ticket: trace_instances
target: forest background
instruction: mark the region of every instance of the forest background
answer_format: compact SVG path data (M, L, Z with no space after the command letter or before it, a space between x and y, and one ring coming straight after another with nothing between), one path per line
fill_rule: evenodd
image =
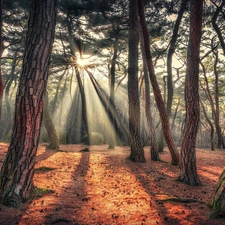
M58 149L59 143L68 144L84 143L92 145L108 144L110 149L117 145L131 145L132 152L130 158L134 161L145 161L141 146L150 145L158 148L151 151L152 159L158 160L157 151L163 151L165 144L171 149L172 159L172 164L178 164L176 146L182 145L183 131L186 125L188 106L185 85L187 81L187 72L191 64L188 60L188 52L195 49L190 43L190 37L191 18L196 18L200 21L201 45L197 47L199 55L196 59L199 70L197 74L197 87L191 95L200 105L199 117L195 125L198 130L198 135L192 141L193 146L224 149L224 63L225 48L224 39L224 1L205 1L201 13L197 10L196 1L161 1L144 1L145 18L142 17L142 6L138 5L141 26L135 25L139 20L135 17L131 17L132 8L128 1L59 1L48 83L40 137L41 142L50 142L49 148ZM0 137L1 141L10 141L12 136L13 119L15 115L14 108L21 71L26 44L27 23L31 1L2 1L2 38L3 42L1 64L2 83L4 84L4 92L1 101L1 112ZM148 55L146 44L145 25L150 36L151 53ZM200 185L198 179L185 180L181 175L180 179L193 185ZM132 66L136 64L135 57L139 50L139 57L137 61L138 74L136 68L132 71ZM195 175L195 152L193 152L194 158L193 166ZM131 35L135 30L137 40ZM134 122L134 130L131 125L133 118ZM134 47L140 42L140 48ZM143 36L139 34L142 29ZM152 86L149 81L148 72Z

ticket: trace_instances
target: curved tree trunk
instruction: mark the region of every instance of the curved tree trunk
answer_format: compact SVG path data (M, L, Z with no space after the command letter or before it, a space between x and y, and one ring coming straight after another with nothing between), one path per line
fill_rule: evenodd
M199 87L198 89L199 81L199 65L200 61L199 56L201 36L202 26L202 18L203 4L203 0L195 1L197 0L191 0L190 15L190 28L188 48L187 59L187 67L185 85L185 96L186 112L185 123L183 133L183 137L181 145L181 152L180 173L179 180L187 184L194 185L201 185L201 182L199 178L197 173L196 162L196 152L195 147L200 117L199 94Z
M164 103L160 90L156 77L153 65L151 53L150 49L149 36L147 29L147 25L145 19L143 2L144 1L140 0L138 2L138 7L140 20L142 28L143 36L144 40L145 52L149 74L154 94L156 102L160 115L162 125L165 139L171 154L172 160L172 164L174 165L178 165L179 163L179 153L175 146L175 145L170 129L168 117Z
M59 138L56 130L51 117L50 115L49 108L48 94L47 92L45 93L44 102L43 115L43 119L44 125L47 131L49 140L49 145L46 147L49 149L58 150L60 149L59 144Z
M56 0L33 0L28 25L22 69L16 100L14 121L12 139L4 162L1 170L0 179L0 198L3 203L11 206L18 207L21 203L29 198L33 185L33 180L35 161L40 134L40 130L42 118L44 94L46 87L50 62L53 41L54 37L56 18Z
M144 150L140 138L140 103L138 87L138 54L139 32L138 17L137 0L129 0L129 38L128 43L129 47L128 54L128 89L129 111L129 124L130 136L131 146L130 144L131 149L130 160L137 162L145 162Z
M148 72L147 67L145 54L144 49L143 37L141 34L141 47L143 62L144 75L145 89L145 111L148 128L150 137L150 148L151 160L155 161L159 161L160 160L159 155L158 146L155 129L154 126L151 112L151 108L150 89L150 84Z

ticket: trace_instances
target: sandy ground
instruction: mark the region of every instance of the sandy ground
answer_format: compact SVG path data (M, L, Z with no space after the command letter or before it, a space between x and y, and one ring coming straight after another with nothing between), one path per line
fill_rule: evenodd
M61 151L46 150L44 146L40 146L38 150L36 169L34 179L34 183L36 187L50 189L50 193L44 195L40 194L37 198L25 204L19 209L10 208L0 205L0 224L4 225L13 224L39 225L44 224L104 225L124 225L152 225L156 224L163 225L187 225L191 224L196 225L225 225L225 219L213 220L208 219L210 210L207 204L212 193L219 176L223 169L225 162L225 151L211 151L208 149L197 149L197 165L200 178L204 185L200 187L194 187L183 184L175 180L179 174L179 168L170 165L170 155L167 149L159 156L165 162L152 162L149 158L149 147L145 148L146 163L136 163L130 162L127 158L130 154L129 147L117 147L113 150L109 150L106 145L96 146L91 146L89 152L79 152L87 146L81 145L61 145ZM5 143L0 143L0 167L6 154L8 145Z

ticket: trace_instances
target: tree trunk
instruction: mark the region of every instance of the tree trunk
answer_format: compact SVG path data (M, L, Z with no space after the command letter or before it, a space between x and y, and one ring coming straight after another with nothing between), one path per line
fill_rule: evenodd
M212 123L208 117L207 114L204 104L203 105L202 101L200 101L203 111L205 117L210 127L210 136L211 150L215 150L214 145L214 127Z
M43 108L43 100L47 82L53 41L54 37L56 18L56 0L33 0L31 8L30 17L28 23L28 29L26 38L24 55L22 68L16 100L14 121L12 139L4 162L1 170L0 183L0 197L2 202L7 205L18 207L21 203L29 198L33 185L34 166L39 139Z
M183 137L181 145L181 152L180 173L179 180L187 184L194 185L194 186L201 185L201 182L199 178L197 173L196 162L196 152L195 147L200 117L199 94L199 87L198 89L199 81L199 63L200 61L199 56L201 36L202 26L202 18L203 4L203 0L195 1L196 0L191 0L190 25L189 41L188 45L187 62L187 67L185 85L185 98L186 112L185 123L183 133Z
M84 123L86 130L87 140L87 144L90 145L91 143L91 137L89 127L87 112L87 106L85 93L84 89L78 68L75 68L76 72L76 75L77 79L80 92L81 96L82 106L82 115Z
M2 101L4 89L4 85L2 76L1 65L1 58L3 50L2 32L2 0L0 0L0 121L1 123L2 107Z
M49 145L46 147L49 149L58 150L60 149L59 144L59 138L56 130L51 117L49 111L49 107L48 94L46 91L45 95L44 100L43 119L44 125L47 131L49 140Z
M146 59L144 49L143 37L141 34L141 46L143 62L144 77L145 87L145 111L148 128L151 141L150 142L150 148L151 160L155 161L159 161L160 159L159 157L158 146L155 129L154 126L151 112L151 108L150 89L150 84L148 72L147 67Z
M141 143L140 136L140 103L138 87L138 54L139 32L138 21L137 0L129 0L129 38L128 43L129 47L128 54L128 89L129 111L129 123L130 137L131 143L130 145L131 149L130 160L137 162L145 162L144 150Z
M144 40L145 52L149 74L154 94L156 102L160 115L162 125L165 139L171 154L172 160L172 164L174 165L178 165L179 163L179 153L175 146L175 144L170 130L168 117L164 103L160 90L156 77L153 65L151 53L150 49L149 36L147 29L147 26L145 18L144 11L143 1L139 0L138 3L138 7L140 20L142 28L143 36Z
M111 61L110 76L110 96L109 101L112 102L108 104L114 103L112 104L114 104L115 98L115 71L116 63L118 48L118 41L119 41L118 37L119 33L119 29L118 25L113 25L113 29L115 37L114 44L114 51L113 56ZM116 141L116 136L112 135L115 133L113 131L112 134L109 138L109 149L114 149ZM113 118L112 122L112 126L115 127L115 122Z
M9 95L10 97L10 89L13 82L14 80L15 82L15 70L17 62L17 55L18 49L16 49L14 53L10 75L10 76L6 84L5 85L5 102L7 113L6 115L7 125L4 130L1 137L2 140L6 140L8 135L12 128L12 120L11 105L11 101Z
M172 68L172 58L176 48L176 42L178 37L178 33L181 20L183 16L184 11L185 13L186 6L189 0L183 0L179 11L178 14L173 30L172 39L171 37L170 46L168 51L167 60L167 108L168 118L170 119L172 105L173 97L173 93L174 87L173 89Z
M218 181L215 189L210 199L209 204L212 209L210 214L210 218L216 219L217 218L222 215L224 216L225 214L225 169L224 169Z

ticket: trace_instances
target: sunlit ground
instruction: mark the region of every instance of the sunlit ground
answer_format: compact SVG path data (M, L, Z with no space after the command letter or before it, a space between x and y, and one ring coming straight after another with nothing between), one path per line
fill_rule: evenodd
M117 147L113 150L108 150L108 145L94 146L90 146L90 152L79 152L87 146L79 145L61 145L62 152L57 152L50 150L45 151L44 147L39 148L36 168L45 168L35 172L34 183L38 188L47 188L55 192L39 197L26 205L21 210L15 209L9 209L1 205L0 215L1 221L21 221L17 224L65 224L63 223L88 225L91 224L162 224L180 224L184 225L193 224L209 224L222 225L224 221L220 220L212 221L207 218L209 211L207 203L215 185L219 175L222 172L225 158L225 153L221 151L197 150L198 164L198 171L205 186L199 187L193 187L177 182L176 179L179 173L179 169L169 163L171 159L167 150L159 156L167 162L153 162L149 160L149 147L145 147L145 154L147 159L147 163L133 163L127 160L127 156L129 156L129 147ZM1 157L5 154L3 150L7 146L1 145ZM54 170L47 171L46 167ZM170 199L178 199L177 202Z

